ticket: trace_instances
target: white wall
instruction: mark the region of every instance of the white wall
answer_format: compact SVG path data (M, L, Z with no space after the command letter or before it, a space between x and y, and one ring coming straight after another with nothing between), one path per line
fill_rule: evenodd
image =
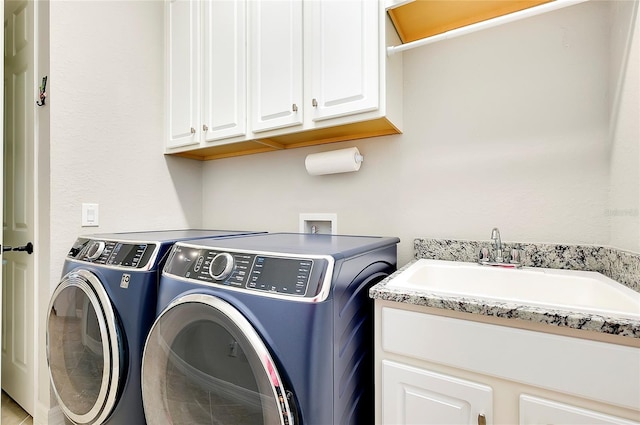
M395 235L400 237L399 261L402 265L412 258L414 237L489 239L491 228L498 225L505 240L541 242L608 244L610 240L609 219L609 142L609 3L590 2L555 12L404 52L404 131L402 135L214 161L204 164L204 224L276 231L297 231L299 212L337 212L339 233ZM356 145L366 158L359 173L312 177L305 172L304 161L306 154Z
M163 1L69 1L57 0L50 3L50 69L48 102L50 106L50 265L49 282L42 282L43 290L50 294L58 282L65 256L77 236L86 233L196 227L202 225L202 202L201 163L163 155L164 51ZM80 223L82 202L94 202L100 204L100 228L81 228ZM48 404L48 377L45 363L40 372L39 401Z
M622 72L612 71L613 96L614 102L612 106L611 127L612 134L611 145L610 205L607 213L611 222L611 245L631 251L640 252L640 179L640 38L640 15L632 7L638 7L637 2L616 2L612 22L612 36L620 41L615 44L627 47L628 57L623 53L612 49L613 64L623 63ZM635 21L635 27L628 24ZM630 39L630 49L628 44L626 39ZM631 29L632 37L627 36Z
M201 225L201 163L163 156L163 108L164 90L163 9L162 2L133 1L52 1L51 6L51 64L50 91L51 117L51 204L52 250L62 261L53 261L52 276L60 271L65 254L78 234L84 233L175 228ZM100 205L100 228L80 228L81 202L94 202Z

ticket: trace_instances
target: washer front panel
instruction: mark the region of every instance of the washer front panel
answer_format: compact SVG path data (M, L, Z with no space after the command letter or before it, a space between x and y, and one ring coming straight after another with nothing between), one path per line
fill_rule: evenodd
M252 251L224 251L214 248L206 248L181 243L174 246L164 269L164 274L192 282L215 286L223 286L232 290L254 291L263 295L312 302L322 301L327 297L330 289L334 260L332 256L309 256L289 254L283 255ZM233 266L229 274L219 279L215 279L216 273L210 273L211 267L218 267L215 263L223 254L227 258L232 258Z
M91 263L102 266L113 268L125 269L148 270L155 264L155 260L160 246L159 242L142 242L106 240L82 237L77 239L67 256L67 259L85 263Z

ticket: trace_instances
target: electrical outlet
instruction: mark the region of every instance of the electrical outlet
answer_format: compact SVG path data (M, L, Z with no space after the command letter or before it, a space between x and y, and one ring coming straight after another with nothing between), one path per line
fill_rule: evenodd
M337 234L337 214L331 213L301 213L299 216L299 228L300 233Z

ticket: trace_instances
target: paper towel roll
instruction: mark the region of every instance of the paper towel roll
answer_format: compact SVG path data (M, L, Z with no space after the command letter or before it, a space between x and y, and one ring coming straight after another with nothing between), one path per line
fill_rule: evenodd
M305 162L306 171L311 175L319 175L339 173L358 171L364 158L360 153L357 147L343 149L307 155Z

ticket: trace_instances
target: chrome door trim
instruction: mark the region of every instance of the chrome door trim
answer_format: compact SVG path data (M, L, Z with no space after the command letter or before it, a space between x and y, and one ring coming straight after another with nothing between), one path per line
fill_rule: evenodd
M115 406L119 388L122 340L116 321L116 316L110 300L99 278L94 274L86 270L81 269L66 274L56 288L50 300L47 320L48 324L54 302L62 291L70 287L75 287L82 291L89 299L91 304L95 310L103 343L102 352L104 361L101 385L98 398L91 410L85 414L79 415L70 410L64 403L59 395L49 366L50 383L59 404L64 414L76 424L83 424L102 423L108 417ZM48 365L50 362L49 340L51 337L47 326L46 356Z
M143 378L146 362L148 345L154 331L161 321L164 315L172 309L186 304L195 303L205 304L221 313L239 328L248 341L260 360L263 372L269 377L270 386L273 393L274 399L280 403L280 421L281 425L295 425L292 412L288 401L286 392L282 385L282 380L269 351L259 335L251 324L238 309L226 301L213 295L207 294L189 294L176 299L172 302L163 310L155 321L147 337L143 354L142 369ZM141 378L143 402L147 391L144 385L144 379Z

